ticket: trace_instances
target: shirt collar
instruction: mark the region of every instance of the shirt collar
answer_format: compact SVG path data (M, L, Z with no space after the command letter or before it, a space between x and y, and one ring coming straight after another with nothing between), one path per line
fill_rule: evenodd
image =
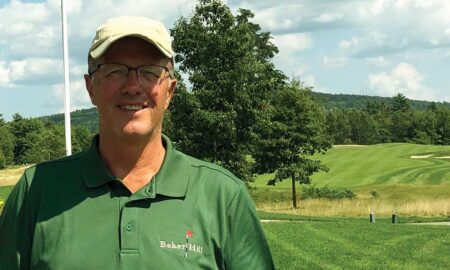
M148 185L153 185L157 194L172 197L185 197L187 192L189 181L189 172L190 166L185 155L173 148L172 143L168 137L162 134L162 139L165 150L165 155L162 166L159 171L153 179ZM100 155L98 149L99 141L99 137L97 134L93 139L90 147L86 153L83 162L82 173L85 184L90 188L95 188L115 180L121 180L112 175Z

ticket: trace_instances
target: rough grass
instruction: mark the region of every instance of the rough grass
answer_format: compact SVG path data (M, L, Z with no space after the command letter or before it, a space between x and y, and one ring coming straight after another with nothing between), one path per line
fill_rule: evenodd
M286 189L260 188L250 190L256 206L258 210L309 216L366 216L373 211L378 216L391 216L394 212L402 216L450 216L450 184L444 185L430 186L410 185L374 186L372 185L353 190L357 193L357 199L342 199L338 200L318 199L314 199L298 200L298 209L292 209L291 191ZM298 197L301 197L301 187L298 193ZM377 196L370 195L375 191Z
M15 184L19 179L23 173L25 169L29 167L29 165L25 165L27 166L16 166L9 168L0 170L0 186L10 186Z
M29 167L29 165L25 166L16 166L5 169L0 170L0 213L3 208L4 203L12 189L13 185L17 182L23 173L25 169Z
M366 199L357 199L353 200L347 199L335 200L319 199L315 199L300 201L297 209L292 209L292 202L262 203L256 204L257 209L263 211L292 214L306 216L353 216L360 217L367 216L373 212L378 216L387 217L395 213L401 217L408 216L441 216L443 217L450 216L450 198L448 199L439 199L431 200L425 199L410 201L386 201Z

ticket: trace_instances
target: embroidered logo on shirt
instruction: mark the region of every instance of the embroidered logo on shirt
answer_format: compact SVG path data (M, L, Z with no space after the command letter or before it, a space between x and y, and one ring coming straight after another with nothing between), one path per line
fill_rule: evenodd
M189 240L193 238L193 233L191 230L187 230L186 233L185 243L177 243L173 241L167 241L161 240L160 243L160 248L169 249L175 249L184 250L184 257L187 258L190 251L191 252L195 252L201 254L203 254L203 246L198 245L193 243L188 243L191 241Z

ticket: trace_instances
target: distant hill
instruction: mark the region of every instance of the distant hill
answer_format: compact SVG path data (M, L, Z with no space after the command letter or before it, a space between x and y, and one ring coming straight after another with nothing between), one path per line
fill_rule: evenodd
M381 101L385 103L389 106L391 103L392 98L390 97L369 96L363 95L337 94L331 94L325 93L313 92L312 94L319 103L321 103L324 108L328 110L331 109L346 109L344 108L353 109L364 109L368 101ZM417 110L426 110L433 102L428 101L410 100L411 108ZM439 106L445 107L450 108L450 103L446 102L434 102L439 108Z
M98 113L95 107L94 108L78 110L71 112L71 124L74 126L83 125L88 127L91 132L96 132L98 129ZM64 125L64 114L55 114L53 115L40 117L40 119L49 121L56 124Z
M368 96L362 95L334 94L312 92L313 97L327 110L334 109L364 109L368 101L382 101L386 103L386 105L390 105L392 98L388 97ZM87 125L91 132L96 132L98 129L98 114L96 108L77 110L71 113L71 121L72 125ZM416 110L425 110L433 103L428 101L410 100L411 107ZM64 124L64 114L56 114L39 118L50 121L57 124ZM437 107L442 106L450 108L450 103L446 102L436 102Z

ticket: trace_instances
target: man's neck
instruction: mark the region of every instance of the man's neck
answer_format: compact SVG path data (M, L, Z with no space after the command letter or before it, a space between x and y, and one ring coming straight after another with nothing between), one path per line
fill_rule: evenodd
M161 133L159 132L148 138L134 138L131 140L123 140L100 133L99 150L102 157L112 174L122 180L125 186L133 193L147 184L159 170L163 162L165 154L165 149L162 143Z

